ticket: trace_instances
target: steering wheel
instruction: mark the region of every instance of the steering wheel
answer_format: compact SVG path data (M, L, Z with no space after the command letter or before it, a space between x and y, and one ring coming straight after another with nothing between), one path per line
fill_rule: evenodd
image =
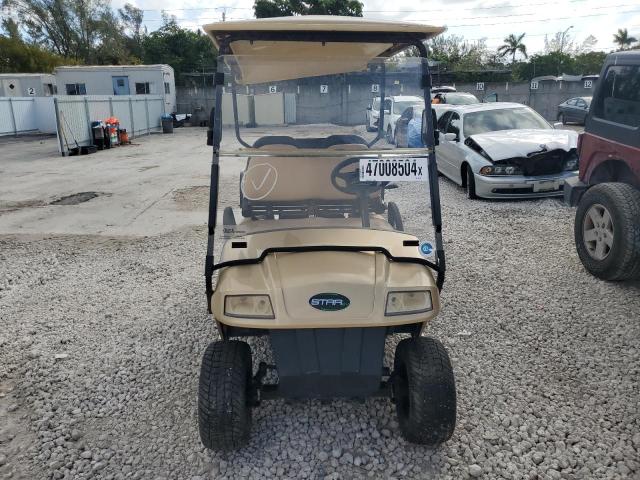
M371 194L384 188L391 182L385 181L360 181L360 176L359 167L350 171L346 168L354 164L359 164L361 158L354 157L343 160L334 167L331 173L331 181L333 186L339 191L346 194L367 198ZM337 183L340 179L344 184Z
M360 182L360 176L359 167L348 171L347 168L355 164L359 165L360 157L353 157L344 160L337 164L333 169L331 173L331 179L332 185L339 191L351 195L357 196L359 201L361 219L363 228L367 228L370 226L369 215L369 199L371 194L386 187L391 182L385 181L368 181ZM344 185L337 183L339 179Z

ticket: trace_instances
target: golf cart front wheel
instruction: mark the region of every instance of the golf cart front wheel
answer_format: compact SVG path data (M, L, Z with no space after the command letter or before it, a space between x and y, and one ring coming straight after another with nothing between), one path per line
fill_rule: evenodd
M395 230L400 231L404 231L403 223L399 208L395 202L388 202L387 207L388 218L388 222Z
M393 377L393 389L399 425L403 438L412 443L435 446L447 441L453 434L456 422L456 392L454 376L448 355L444 347L438 340L426 337L403 339L396 347Z
M207 348L204 354L201 367L198 395L198 415L200 436L204 446L212 450L225 451L238 449L247 443L249 439L251 424L250 391L252 378L252 363L250 347L244 342L231 340L213 342Z

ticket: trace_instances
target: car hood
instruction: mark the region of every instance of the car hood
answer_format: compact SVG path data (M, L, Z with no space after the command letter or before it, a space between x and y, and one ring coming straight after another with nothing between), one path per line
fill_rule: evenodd
M512 158L527 157L533 153L539 153L543 151L561 150L568 151L577 147L578 134L571 130L560 130L521 129L517 130L506 130L473 135L467 138L479 147L493 161L497 161ZM470 147L474 146L467 143Z

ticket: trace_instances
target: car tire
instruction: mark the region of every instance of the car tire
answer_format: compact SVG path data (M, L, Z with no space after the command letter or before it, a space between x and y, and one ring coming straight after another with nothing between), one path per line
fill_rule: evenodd
M558 122L563 123L561 124L566 125L566 120L564 114L560 113L558 116Z
M387 142L393 145L394 144L394 140L393 133L391 125L388 125L386 133L386 136Z
M393 145L396 145L394 146L399 147L397 135L397 127L395 131L394 129L393 138Z
M198 416L200 436L204 447L218 451L226 451L238 449L248 443L251 426L251 413L250 400L251 396L252 368L251 350L247 343L239 341L215 341L207 347L203 357L200 374L198 396Z
M410 442L423 445L436 446L448 440L454 432L456 421L456 390L453 370L446 350L439 340L426 337L403 339L396 348L392 384L399 426L403 437Z
M640 191L632 186L624 183L603 183L590 188L583 196L577 208L574 227L575 242L579 258L587 271L598 278L609 281L619 281L640 278Z
M478 198L476 191L475 177L471 168L470 165L466 164L465 168L466 182L466 186L467 198L472 200Z
M235 216L232 208L230 207L225 207L224 211L223 212L223 225L226 225L235 226L236 224Z
M395 202L388 202L387 207L388 223L397 231L404 231L403 223L401 215L398 207Z

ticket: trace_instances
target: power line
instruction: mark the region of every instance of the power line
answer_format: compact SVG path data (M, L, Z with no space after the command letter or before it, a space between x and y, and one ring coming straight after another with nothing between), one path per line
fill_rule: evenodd
M623 12L618 11L612 12L591 14L567 16L565 17L554 17L541 19L512 21L511 23L517 24L528 23L540 23L552 21L572 19L579 18L596 17L614 15L629 13L638 13L640 10L628 10ZM450 24L444 24L448 27L459 27L490 26L501 25L506 22L502 21L503 22L487 23ZM197 22L215 20L219 20L219 17L202 17L193 19L181 18L176 19L180 21ZM595 7L592 9L600 9L605 8L609 9L619 7L636 6L636 4L623 4L604 7ZM522 14L506 15L500 18L510 18L518 16L532 15L531 12L526 14ZM478 19L476 20L498 18L494 16L490 17L467 17L467 19ZM164 19L150 19L143 22L160 22ZM254 18L230 18L229 20L251 20ZM412 21L418 22L423 21L430 21L434 19L412 19Z

